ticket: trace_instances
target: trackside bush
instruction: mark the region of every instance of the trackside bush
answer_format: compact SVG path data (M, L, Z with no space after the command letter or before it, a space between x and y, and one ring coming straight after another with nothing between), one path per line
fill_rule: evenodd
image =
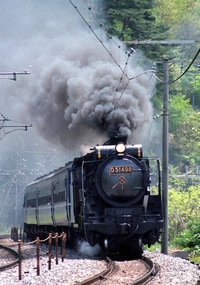
M200 218L200 203L199 205L200 197L200 186L192 186L188 188L188 191L183 191L181 192L174 189L169 189L169 241L172 243L177 242L181 245L184 239L192 246L198 244L197 242L200 236L200 227L198 226L198 222ZM198 235L199 232L199 237ZM181 239L176 239L179 238Z
M200 227L199 220L198 220L194 218L187 224L186 228L187 229L180 233L179 237L176 238L175 241L177 244L184 248L191 248L200 247Z

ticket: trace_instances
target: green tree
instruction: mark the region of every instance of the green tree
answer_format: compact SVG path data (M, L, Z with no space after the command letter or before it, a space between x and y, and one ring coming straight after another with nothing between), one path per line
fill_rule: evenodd
M175 237L175 243L183 248L190 248L196 251L197 251L198 248L198 255L200 252L200 228L199 219L195 217L196 218L192 218L188 223L185 230L184 229L176 239Z
M103 2L106 8L106 13L109 24L111 34L116 36L120 39L124 41L125 40L140 39L149 38L149 33L155 25L155 18L152 14L152 9L155 4L155 0L146 0L142 1L134 0L128 1L122 0L104 0Z
M200 74L198 74L195 78L192 83L193 83L194 89L199 92L200 90Z
M188 191L178 192L180 191L175 191L175 189L169 189L169 241L173 242L176 237L177 237L186 229L189 222L194 219L199 219L200 217L200 209L199 202L198 202L200 198L200 187L198 186L193 186L188 189Z
M156 18L154 10L156 4L156 0L143 0L145 1L133 0L128 1L122 0L123 1L115 0L103 0L107 17L109 33L114 36L116 36L123 41L140 40L146 40L156 38L157 34L161 34L165 31L165 27L160 27L162 26L156 24ZM161 46L143 45L138 45L136 48L144 51L146 57L155 61L158 57L158 54L163 54L159 50L163 51L166 48Z
M169 142L170 144L170 163L175 165L179 165L179 170L185 173L185 165L192 166L200 163L200 147L199 149L200 144L199 140L200 134L200 112L195 112L192 108L189 99L186 99L182 94L177 94L170 99L170 134Z
M178 24L178 25L184 20L188 18L188 16L191 16L191 11L197 2L194 0L172 0L174 1L167 0L156 0L156 5L157 3L155 10L157 21L157 22L161 24L166 25L169 27L173 27L173 26Z
M186 100L185 95L180 94L176 94L169 99L169 103L170 115L169 120L170 124L169 125L169 129L170 133L176 133L180 128L185 119L189 116L189 114L193 113L192 107L191 107L189 99L187 99Z
M180 159L179 163L191 166L198 165L200 162L200 143L199 139L200 135L200 112L193 112L183 123L181 126L180 132L177 137L176 139L176 143L177 149L181 149L180 155Z

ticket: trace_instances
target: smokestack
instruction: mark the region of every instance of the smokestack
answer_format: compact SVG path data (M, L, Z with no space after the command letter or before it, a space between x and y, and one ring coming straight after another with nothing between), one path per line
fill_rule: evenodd
M123 144L127 144L127 137L125 136L117 135L119 136L110 137L110 139L103 145L115 145L120 142L125 143Z

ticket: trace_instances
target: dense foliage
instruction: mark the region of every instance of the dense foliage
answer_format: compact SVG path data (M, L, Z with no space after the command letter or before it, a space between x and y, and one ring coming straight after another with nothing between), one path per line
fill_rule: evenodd
M198 219L200 218L200 206L198 202L200 198L200 187L198 186L192 186L187 189L187 191L177 191L173 188L169 190L169 240L172 241L175 237L179 236L182 231L185 230L189 222L193 220Z
M110 29L110 33L117 36L122 41L126 40L139 39L149 38L155 31L155 17L152 13L152 10L155 4L155 0L133 1L104 0L103 2L106 9L106 13L109 24ZM151 29L148 28L151 26Z

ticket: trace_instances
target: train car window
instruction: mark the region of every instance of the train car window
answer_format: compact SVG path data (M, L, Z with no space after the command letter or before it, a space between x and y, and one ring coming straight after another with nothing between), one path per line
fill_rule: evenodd
M64 201L65 201L65 191L66 193L65 189L66 189L65 179L62 179L61 181L61 179L56 183L56 187L54 193L54 203L58 203Z
M38 199L38 205L40 206L45 204L44 197L42 197Z
M65 201L65 191L61 191L63 192L55 193L54 196L54 203L58 203L64 201Z
M51 196L52 189L50 188L52 187L51 184L47 184L49 185L43 185L39 188L38 195L38 204L39 206L46 205L49 203L49 199Z
M48 205L51 197L50 196L49 194L48 196L44 196L39 198L38 201L38 205L40 206L44 205Z
M36 207L36 199L27 199L27 205L26 203L27 207L27 208L34 207Z

